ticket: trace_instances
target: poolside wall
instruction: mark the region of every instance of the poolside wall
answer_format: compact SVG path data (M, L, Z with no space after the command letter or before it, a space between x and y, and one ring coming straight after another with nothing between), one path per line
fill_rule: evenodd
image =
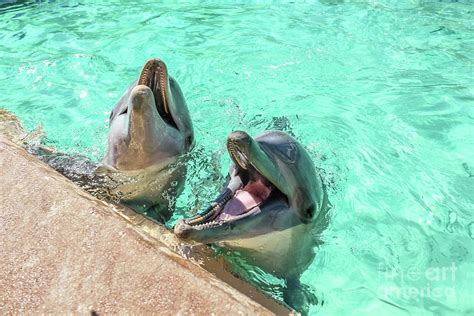
M184 243L163 227L124 207L111 205L93 197L21 148L0 135L0 314L73 313L122 313L213 314L230 315L240 314L251 315L288 314L289 310L251 290L252 295L265 303L271 311L221 280L189 259L182 258L178 253L194 256L209 250L192 243ZM217 268L216 274L231 279L230 274ZM242 284L244 291L252 288Z

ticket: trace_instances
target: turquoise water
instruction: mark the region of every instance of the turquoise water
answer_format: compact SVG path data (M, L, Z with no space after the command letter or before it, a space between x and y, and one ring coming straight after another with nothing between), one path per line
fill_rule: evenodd
M423 315L472 314L474 310L474 242L474 185L474 71L474 4L470 1L368 1L318 1L274 6L268 3L229 5L211 5L157 4L125 1L95 2L52 1L0 7L0 106L16 113L29 129L42 125L51 144L63 151L87 154L98 161L103 156L109 111L149 57L159 57L167 62L169 71L182 86L193 118L197 141L185 191L178 201L177 216L195 211L214 198L230 163L224 144L227 135L236 128L255 133L268 128L277 128L292 132L309 150L316 165L322 168L332 204L329 226L318 237L315 260L301 278L301 282L311 287L319 302L310 312L326 315L363 314L382 315ZM253 269L248 272L262 287L275 281Z

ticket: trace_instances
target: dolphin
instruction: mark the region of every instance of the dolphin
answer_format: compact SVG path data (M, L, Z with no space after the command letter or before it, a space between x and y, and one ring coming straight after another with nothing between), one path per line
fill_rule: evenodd
M182 238L195 240L204 243L217 243L222 246L237 250L253 264L278 277L285 279L287 283L285 301L290 304L299 298L286 298L296 287L300 287L299 276L313 260L315 242L312 235L316 219L326 217L328 206L328 200L325 186L315 168L309 155L300 143L286 133L278 131L267 131L253 138L243 131L235 131L227 138L227 149L232 161L226 186L215 201L203 212L193 217L178 220L174 228L175 234Z
M138 79L132 83L111 112L110 117L106 154L100 163L86 157L61 153L52 148L43 145L33 146L25 144L24 131L12 114L0 112L0 131L6 131L22 141L30 152L73 181L90 193L100 198L128 205L132 208L162 222L167 221L172 214L175 199L182 191L185 179L186 169L183 159L194 145L194 135L192 123L183 93L175 79L168 75L166 64L161 59L151 59L145 63Z
M186 153L191 150L194 144L194 135L192 123L185 99L179 85L174 78L168 75L166 64L161 59L153 59L146 62L138 79L133 82L111 112L107 144L107 151L102 161L102 165L95 170L96 174L104 174L115 183L109 189L110 194L119 197L120 202L127 204L136 209L147 210L154 207L158 214L165 220L171 216L173 199L181 192L185 176L185 165L178 160Z

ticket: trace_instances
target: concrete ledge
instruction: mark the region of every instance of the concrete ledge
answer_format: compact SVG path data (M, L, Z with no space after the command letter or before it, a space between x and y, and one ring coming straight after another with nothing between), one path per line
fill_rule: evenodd
M185 245L163 227L124 207L114 206L94 198L18 146L0 135L0 314L37 313L122 313L213 314L273 314L269 310L217 278L207 271L175 253L196 255L199 246L191 243ZM265 304L278 314L288 314L289 310L268 299ZM262 294L251 292L262 300Z

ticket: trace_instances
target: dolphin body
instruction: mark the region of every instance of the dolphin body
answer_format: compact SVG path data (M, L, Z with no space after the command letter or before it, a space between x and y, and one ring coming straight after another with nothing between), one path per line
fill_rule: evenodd
M153 59L146 62L138 79L132 83L111 112L110 117L106 154L101 163L96 162L82 156L73 156L58 152L45 146L28 146L27 149L58 171L97 197L128 205L134 209L162 222L167 221L172 214L175 199L182 191L186 173L186 167L182 159L194 144L193 126L183 94L178 84L168 73L165 63L159 59Z
M221 194L204 212L193 217L179 220L173 230L178 236L206 243L214 243L237 250L252 264L260 267L270 273L286 280L287 286L284 292L285 301L292 307L306 305L311 298L311 293L304 293L304 286L299 283L299 276L313 260L315 242L313 235L316 222L325 221L328 205L326 189L307 152L294 138L282 132L276 131L267 131L253 138L245 132L238 131L232 133L227 139L227 148L233 162L229 172L229 181ZM295 294L296 288L303 289L303 294Z

